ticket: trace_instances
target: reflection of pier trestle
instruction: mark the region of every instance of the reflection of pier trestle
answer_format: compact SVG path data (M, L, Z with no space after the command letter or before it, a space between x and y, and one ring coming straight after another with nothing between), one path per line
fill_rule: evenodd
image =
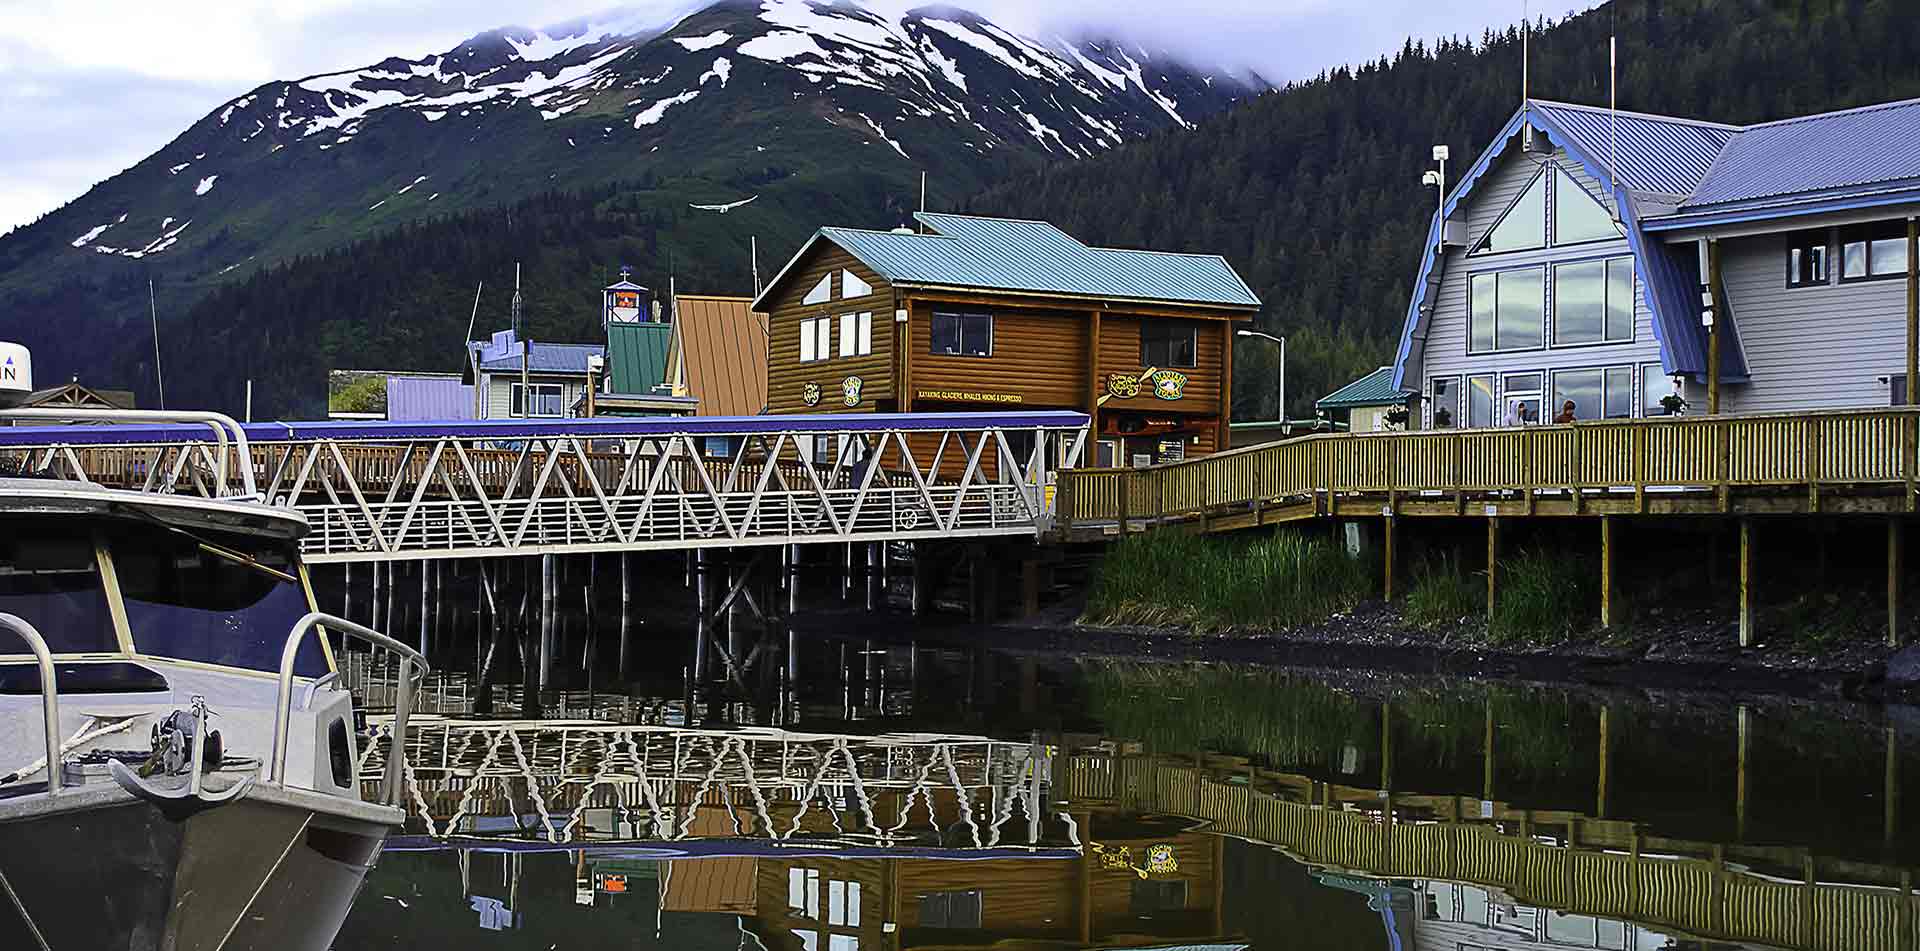
M1502 803L1458 796L1423 796L1346 787L1245 765L1160 756L1075 755L1065 766L1065 786L1075 808L1109 806L1125 811L1165 812L1208 821L1213 832L1275 847L1311 864L1382 878L1432 879L1472 883L1504 892L1520 902L1570 913L1636 921L1701 937L1817 951L1913 948L1917 904L1908 873L1884 867L1818 859L1808 850L1695 842L1645 835L1631 822L1590 818L1576 813L1519 809Z
M1053 756L1044 746L967 737L904 735L865 737L755 730L710 731L578 722L469 721L415 717L406 772L411 817L429 836L494 834L552 842L661 841L725 837L786 841L830 840L881 846L937 844L978 849L1041 844ZM360 775L378 777L385 766L376 744L367 744Z

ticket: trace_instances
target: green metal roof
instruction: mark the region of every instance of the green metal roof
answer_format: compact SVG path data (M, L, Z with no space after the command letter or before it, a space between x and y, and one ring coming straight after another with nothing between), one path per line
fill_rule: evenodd
M1315 410L1326 410L1370 406L1401 405L1406 403L1413 394L1407 390L1393 388L1392 367L1383 367L1352 382L1315 402Z
M619 394L649 394L665 380L672 332L672 324L657 322L608 324L607 360L611 392Z
M831 240L893 283L1059 294L1112 299L1253 308L1261 305L1259 299L1222 256L1090 247L1046 222L926 213L914 215L931 233L821 228L793 260L797 261L820 239ZM756 311L765 309L766 300L788 271L783 270L754 304Z

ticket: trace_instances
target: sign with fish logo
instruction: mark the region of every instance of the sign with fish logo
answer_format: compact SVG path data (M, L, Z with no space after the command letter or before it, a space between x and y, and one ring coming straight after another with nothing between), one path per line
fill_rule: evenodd
M1170 401L1182 399L1187 379L1186 375L1172 370L1155 370L1151 375L1152 395L1158 399Z
M844 378L841 385L844 405L848 407L854 407L860 404L863 387L863 380L858 376L849 376Z
M803 404L810 407L818 405L822 397L822 389L817 382L807 381L802 384L801 397Z

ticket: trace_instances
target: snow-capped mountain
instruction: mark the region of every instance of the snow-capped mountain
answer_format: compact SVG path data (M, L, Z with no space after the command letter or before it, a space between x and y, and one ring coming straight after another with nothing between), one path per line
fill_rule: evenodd
M82 369L85 336L129 318L152 276L189 301L222 282L424 218L502 205L545 193L615 185L659 210L659 241L682 241L709 207L757 198L728 218L775 248L824 223L889 227L900 223L926 171L931 201L951 204L1012 170L1087 156L1164 129L1186 126L1266 86L1256 77L1191 66L1134 44L1021 36L973 14L944 6L886 14L842 0L726 0L666 25L619 13L543 29L503 28L480 34L441 54L267 84L220 105L155 154L28 227L0 237L0 311L59 316L16 335L53 350L48 367Z
M929 7L889 16L844 2L767 0L711 6L663 30L620 15L539 30L508 28L483 33L444 53L414 60L391 58L366 68L266 84L219 107L158 153L74 204L93 207L91 217L65 213L71 249L138 259L193 248L236 203L287 212L280 189L313 187L326 193L325 211L348 235L397 216L471 204L476 188L491 202L563 183L632 175L648 164L644 158L671 143L679 158L659 164L677 168L720 123L752 122L770 141L755 146L764 153L798 121L824 122L915 167L937 169L969 153L1026 152L1043 159L1083 157L1169 126L1184 126L1257 89L1257 78L1205 74L1130 44L1021 37L969 12ZM509 170L501 166L543 153L548 166ZM218 270L240 267L266 247L248 247L249 256L223 262ZM556 154L564 149L593 155L578 161Z

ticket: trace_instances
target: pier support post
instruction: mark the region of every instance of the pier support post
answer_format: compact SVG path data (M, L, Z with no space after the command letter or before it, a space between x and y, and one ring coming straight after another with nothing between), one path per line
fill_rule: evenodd
M1489 620L1493 615L1497 601L1501 554L1500 548L1501 536L1500 517L1487 517L1486 590L1486 609Z
M1755 638L1753 605L1753 572L1754 568L1753 535L1753 524L1750 518L1740 518L1739 523L1738 603L1738 638L1740 647L1751 647Z
M418 569L420 596L420 605L418 623L418 649L423 656L431 656L430 632L431 628L430 609L430 578L429 563L421 562Z
M619 556L620 562L621 596L618 655L618 669L620 678L624 680L630 673L632 613L632 552L621 552Z
M1602 705L1599 711L1599 755L1595 819L1605 819L1608 814L1611 756L1610 743L1610 706Z
M1903 643L1903 633L1901 619L1902 576L1904 571L1903 552L1904 523L1899 516L1891 516L1887 522L1887 592L1887 642L1889 646L1898 647Z
M794 544L783 547L782 553L782 575L786 599L786 612L789 618L798 611L799 590L798 586L800 555L800 545Z
M381 576L384 569L384 564L380 562L375 562L371 565L370 602L370 627L384 632L382 625L383 617L381 607L382 580Z
M696 615L694 629L694 644L692 678L697 683L704 679L706 672L708 615L710 599L709 560L707 549L701 548L695 551L693 573L696 598Z
M883 596L885 580L881 570L881 543L876 542L867 544L865 552L866 587L866 607L869 612L879 609Z
M1040 611L1041 589L1041 565L1036 558L1030 557L1022 561L1022 615L1029 618L1037 616Z
M911 601L911 610L914 616L923 617L930 612L933 596L932 590L933 578L930 563L931 545L923 541L914 541L913 546L914 555L912 574Z
M1393 515L1389 514L1382 518L1383 554L1383 599L1390 603L1396 595L1397 541L1397 520Z
M1491 697L1484 701L1483 775L1483 800L1489 803L1493 801L1495 793L1495 732L1496 726Z
M550 552L541 556L541 571L542 575L539 643L540 641L538 684L543 690L550 685L555 645L556 608L555 595L557 567L556 556Z
M344 573L343 586L344 592L341 616L349 620L353 620L353 564L349 562L344 565Z
M1747 837L1747 822L1749 791L1749 756L1751 741L1751 709L1743 704L1737 707L1736 764L1735 842L1745 842Z
M1620 540L1617 516L1600 516L1600 622L1603 629L1614 629L1622 619L1619 615L1620 601L1616 556Z

